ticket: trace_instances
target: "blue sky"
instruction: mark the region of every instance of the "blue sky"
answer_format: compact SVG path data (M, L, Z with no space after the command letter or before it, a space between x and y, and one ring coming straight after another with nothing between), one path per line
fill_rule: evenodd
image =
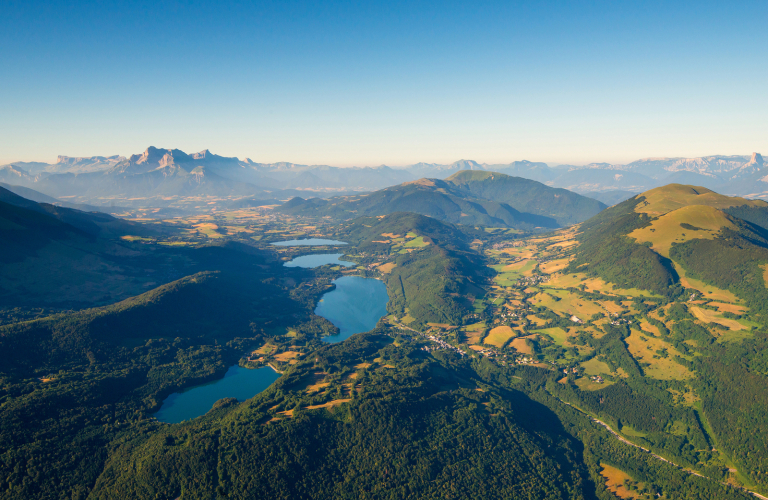
M150 145L194 152L207 148L216 153L267 162L286 161L340 165L399 165L418 162L449 162L463 158L492 163L526 159L554 163L627 162L641 157L768 153L768 29L768 2L419 2L104 2L4 0L0 21L0 161L51 161L59 154L74 156L138 153Z

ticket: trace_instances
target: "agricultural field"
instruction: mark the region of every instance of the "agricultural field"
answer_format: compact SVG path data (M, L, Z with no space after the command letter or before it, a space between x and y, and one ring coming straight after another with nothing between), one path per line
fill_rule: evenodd
M605 463L601 464L602 469L600 473L605 480L606 487L619 498L627 500L632 499L640 499L647 498L645 494L640 493L644 488L644 484L636 481L630 476L624 472Z
M632 329L631 335L624 340L629 351L642 367L645 375L660 380L686 380L692 377L693 373L684 366L674 360L675 356L683 356L671 344L659 338L649 336Z
M518 334L510 326L499 326L490 330L487 336L483 339L483 343L495 346L501 348L512 338Z

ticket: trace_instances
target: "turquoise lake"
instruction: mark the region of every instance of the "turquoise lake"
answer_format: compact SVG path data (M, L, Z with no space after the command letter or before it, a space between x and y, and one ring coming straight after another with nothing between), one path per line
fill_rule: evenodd
M386 308L388 297L385 284L379 280L354 276L344 276L333 281L337 288L325 293L318 302L315 313L327 319L341 330L336 336L323 337L323 341L330 343L340 342L357 333L369 331L375 327L379 319L387 313ZM231 366L222 379L172 394L165 399L161 408L154 416L160 421L168 423L177 423L198 417L208 412L215 402L223 398L236 398L240 402L253 397L269 387L280 375L269 367L254 369L248 369L237 366ZM315 257L316 260L303 261L301 267L314 267L328 263L338 263L344 265L355 265L337 260L342 254L320 254L300 257L293 261L306 257Z
M333 343L340 342L357 333L365 332L374 328L380 318L387 314L386 306L388 301L386 286L382 281L376 279L353 276L345 276L332 281L337 286L334 290L325 293L320 300L315 310L315 314L324 317L340 329L340 334L322 338L324 342Z
M347 243L341 241L325 239L312 238L310 239L289 240L271 243L271 245L280 246L311 246L334 245L347 245Z
M267 388L281 376L268 366L257 369L247 369L236 365L229 368L224 378L177 393L173 393L165 399L161 408L154 416L160 421L168 423L177 423L195 418L208 412L215 402L223 398L235 398L242 401L253 397Z
M339 253L337 254L314 254L297 257L284 264L285 267L292 267L313 268L328 264L341 265L345 267L351 267L357 265L353 262L338 260L343 254Z

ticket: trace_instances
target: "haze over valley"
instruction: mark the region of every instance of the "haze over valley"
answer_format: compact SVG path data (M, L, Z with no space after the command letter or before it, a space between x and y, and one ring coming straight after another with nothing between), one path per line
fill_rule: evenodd
M540 182L548 186L566 189L598 200L609 205L614 204L642 191L670 183L684 183L704 186L728 194L762 199L768 197L768 167L759 153L739 156L711 156L692 158L645 158L626 164L593 163L581 166L548 164L523 160L502 164L480 164L471 160L461 160L448 164L419 163L397 167L336 167L324 165L301 165L285 162L268 164L214 154L207 150L191 154L179 150L149 147L142 153L124 157L118 155L74 158L60 155L54 163L16 162L0 166L0 182L32 189L69 203L130 207L154 206L183 208L189 204L188 197L207 197L206 202L238 201L242 204L283 200L296 196L328 198L335 195L372 191L423 178L445 179L463 170L496 172Z

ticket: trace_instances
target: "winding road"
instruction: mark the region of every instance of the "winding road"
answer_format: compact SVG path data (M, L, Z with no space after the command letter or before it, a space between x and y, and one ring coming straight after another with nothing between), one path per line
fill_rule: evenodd
M558 398L563 403L573 408L577 411L587 416L592 421L602 426L617 439L626 444L642 450L657 459L665 462L686 473L702 478L718 482L724 486L736 489L742 492L753 496L762 500L768 500L768 497L762 495L756 492L747 489L743 487L715 480L679 465L654 453L648 449L631 442L612 429L609 425L602 421L593 417L587 413L575 406Z

